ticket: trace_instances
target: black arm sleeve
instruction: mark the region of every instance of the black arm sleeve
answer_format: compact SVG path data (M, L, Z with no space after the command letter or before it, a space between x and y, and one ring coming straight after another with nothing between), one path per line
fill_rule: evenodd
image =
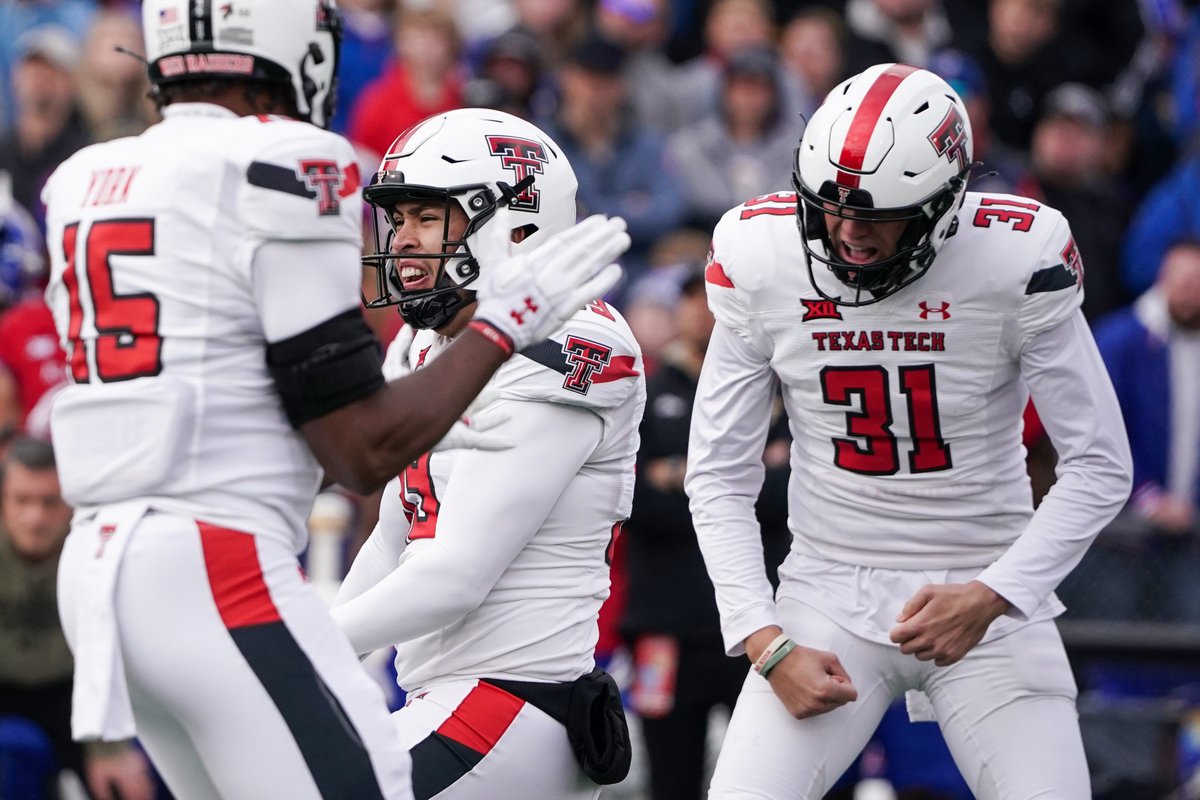
M382 388L385 383L382 373L382 354L378 343L363 319L359 310L354 308L335 316L297 335L268 345L266 353L267 364L279 393L290 424L297 430L305 423L343 407Z

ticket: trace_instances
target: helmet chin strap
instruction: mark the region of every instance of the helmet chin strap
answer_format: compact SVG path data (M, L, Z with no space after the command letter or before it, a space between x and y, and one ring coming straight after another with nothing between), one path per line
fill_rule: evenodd
M474 301L474 293L466 290L459 291L455 288L443 293L427 295L409 300L401 300L398 304L399 313L407 324L416 329L438 329L450 323L462 308Z

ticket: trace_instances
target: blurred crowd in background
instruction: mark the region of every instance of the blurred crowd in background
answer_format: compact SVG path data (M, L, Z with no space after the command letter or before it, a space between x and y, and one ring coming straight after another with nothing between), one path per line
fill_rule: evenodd
M1135 492L1129 506L1061 589L1071 618L1200 624L1200 283L1200 6L1192 0L377 0L339 0L344 23L338 110L331 126L356 144L365 175L373 172L395 136L426 115L464 106L494 107L530 119L564 148L579 178L579 212L623 216L633 239L623 283L609 300L627 316L645 352L650 384L635 510L614 570L614 592L602 618L601 658L623 655L631 665L629 704L639 716L651 767L643 782L654 799L700 797L709 710L732 703L747 665L722 654L715 605L691 525L682 483L691 401L712 322L705 305L702 274L712 227L726 210L754 196L791 189L791 158L806 118L837 83L876 62L899 61L929 68L949 81L969 108L976 159L972 190L1023 195L1065 212L1086 268L1084 307L1118 391L1135 458ZM0 443L21 435L47 439L49 399L67 378L50 314L40 297L46 274L40 187L59 162L87 143L136 134L157 120L144 67L139 5L117 0L0 0ZM763 452L768 475L759 509L766 547L777 563L786 552L787 427L781 418ZM1053 485L1054 451L1030 407L1024 431L1036 499ZM348 557L372 520L372 499L345 504L341 519ZM400 325L398 314L370 311L370 323L385 344ZM30 680L0 658L0 697ZM243 0L214 1L215 13L232 14ZM3 597L0 593L0 625L13 625ZM0 534L0 555L12 548Z

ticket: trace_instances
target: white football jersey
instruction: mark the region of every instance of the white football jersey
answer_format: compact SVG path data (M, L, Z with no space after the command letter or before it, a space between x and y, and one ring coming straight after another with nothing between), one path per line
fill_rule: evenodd
M361 246L359 180L354 151L345 139L305 123L275 117L242 117L210 104L172 104L163 121L137 136L94 145L78 152L56 169L45 189L52 270L47 293L74 382L55 403L54 433L64 474L64 496L84 508L134 497L150 497L152 507L251 532L283 537L298 551L303 545L306 518L322 473L303 438L289 425L266 363L261 306L294 316L298 332L328 319L329 308L311 308L287 296L256 298L251 266L257 249L267 241L324 242ZM346 297L357 296L358 265L329 264L327 269L345 272Z
M881 302L856 308L836 305L813 290L794 215L795 195L784 193L756 199L727 213L717 226L706 280L713 314L768 360L781 381L793 437L790 520L797 551L849 564L897 569L944 568L988 565L1022 532L1033 511L1021 440L1021 418L1028 394L1019 376L1018 356L1029 338L1067 320L1081 304L1082 267L1066 221L1055 209L1016 196L967 194L956 227L925 276ZM813 275L828 296L850 292L827 268L815 264Z
M518 353L500 369L480 395L486 405L470 413L484 413L507 404L553 404L585 409L599 417L603 427L598 443L545 515L545 506L533 502L527 511L520 498L538 493L545 464L523 460L520 469L472 487L455 486L455 468L465 451L451 450L424 455L385 489L377 535L407 539L399 561L400 572L444 541L474 533L457 529L438 499L466 488L470 496L458 495L488 519L500 512L527 515L508 528L526 541L476 608L446 627L396 643L398 683L409 690L436 682L471 677L490 677L540 681L569 681L591 670L598 633L596 622L600 606L609 593L609 549L631 509L638 433L645 401L645 379L640 349L622 316L600 300L577 313L549 338ZM418 331L407 351L407 369L414 371L438 356L452 341L432 331ZM482 560L496 557L487 538L475 557ZM404 372L388 369L397 354L389 352L384 374L391 379ZM443 586L419 586L414 591L436 594ZM379 612L406 615L405 607ZM510 453L520 456L522 445L518 440Z

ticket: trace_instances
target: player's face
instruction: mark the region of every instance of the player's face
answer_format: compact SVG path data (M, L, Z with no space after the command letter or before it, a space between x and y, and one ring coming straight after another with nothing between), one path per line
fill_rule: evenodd
M391 245L391 252L401 256L407 253L443 253L443 238L460 241L468 223L466 215L456 203L450 203L449 229L446 225L446 204L442 200L400 202L392 209L391 218L394 234ZM404 290L427 290L435 288L442 263L436 259L420 258L400 258L395 266Z
M833 250L832 257L848 264L869 264L891 257L897 253L899 241L910 221L906 219L879 221L866 221L850 216L841 216L825 213L825 222ZM889 212L877 212L877 216L886 217ZM905 212L892 212L902 217Z
M54 469L31 469L17 462L11 462L6 466L0 502L4 526L14 549L22 558L35 563L44 561L54 556L60 549L69 530L72 510L61 497L58 478Z

